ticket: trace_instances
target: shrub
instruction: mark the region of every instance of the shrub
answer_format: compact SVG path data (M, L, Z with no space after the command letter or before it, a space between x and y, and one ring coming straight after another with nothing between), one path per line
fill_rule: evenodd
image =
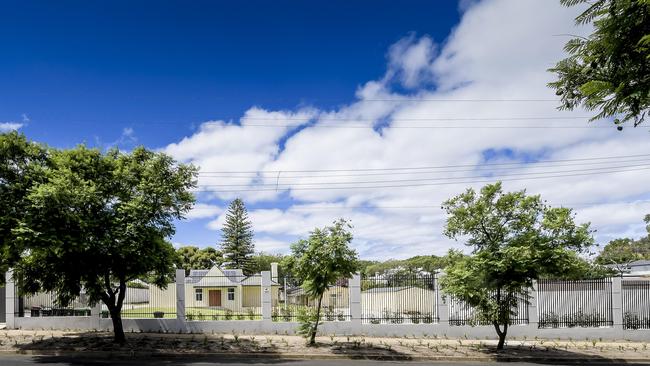
M346 319L346 318L345 314L341 311L340 310L337 314L337 319L340 321L345 321Z
M250 320L254 320L255 318L255 313L252 308L247 308L247 315L249 319Z
M319 323L315 325L320 325L320 320L317 315L315 309L304 307L298 308L297 319L300 324L297 330L297 333L307 339L309 339L312 337L314 330L314 324L318 322Z
M336 316L332 306L327 306L329 307L325 308L325 319L328 321L334 321L336 318Z
M224 315L224 319L227 320L232 320L233 316L233 311L229 309L226 309Z
M422 322L426 324L430 324L434 322L433 315L430 313L426 313L422 315Z

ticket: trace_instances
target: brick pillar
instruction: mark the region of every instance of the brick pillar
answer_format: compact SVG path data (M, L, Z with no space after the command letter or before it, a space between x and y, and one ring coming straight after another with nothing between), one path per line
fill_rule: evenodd
M185 301L185 269L177 269L176 272L175 284L176 286L176 295L177 299L176 304L176 315L178 320L182 322L186 322Z
M361 328L362 318L361 295L361 276L359 273L355 273L349 281L349 302L350 314L352 326L354 332L360 334Z
M437 310L436 314L438 319L438 323L447 326L449 322L449 310L447 302L443 298L443 294L440 285L440 278L445 275L443 272L439 272L436 276L435 284L436 286L436 302Z
M529 289L528 293L529 297L528 312L529 326L537 328L539 323L538 302L538 284L536 280L533 280L531 289Z
M15 329L15 315L17 302L18 298L16 292L16 288L13 276L13 271L9 270L6 274L6 283L5 287L6 293L6 309L4 309L6 316L6 329Z
M613 324L614 328L622 330L623 328L623 312L622 307L623 303L622 298L622 277L613 277L612 280L612 316Z
M261 289L262 321L272 322L272 290L271 271L261 271Z

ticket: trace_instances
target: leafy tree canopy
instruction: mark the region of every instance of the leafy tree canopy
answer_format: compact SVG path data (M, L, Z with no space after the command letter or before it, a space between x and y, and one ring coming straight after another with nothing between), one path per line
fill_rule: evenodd
M503 192L501 182L483 187L477 194L472 188L442 204L448 215L444 234L450 238L466 240L466 244L472 248L472 256L454 258L446 269L446 275L440 281L445 292L475 308L482 319L493 324L499 337L498 349L503 348L511 317L516 315L516 303L532 284L532 280L545 276L556 276L576 268L576 254L584 251L594 243L588 224L578 225L574 222L572 211L567 208L551 208L545 205L539 196L528 196L525 191Z
M254 235L252 228L252 224L249 219L247 211L243 201L238 198L231 202L227 212L224 225L222 229L222 237L221 250L225 259L224 264L227 268L242 269L246 274L250 274L252 269L250 259L254 252L254 245L253 241Z
M18 245L13 232L17 227L25 211L25 207L29 204L27 197L29 190L42 180L42 170L46 168L48 161L47 149L36 143L27 140L24 135L14 132L0 134L0 273L4 273L18 262L25 248ZM4 276L0 277L0 284L4 283Z
M286 256L279 254L271 254L260 252L253 255L250 259L250 268L251 273L258 273L262 271L270 271L272 263L278 263L278 277L281 278L287 274L282 264Z
M603 265L620 265L619 271L621 269L631 262L639 260L650 260L650 215L646 215L644 220L647 225L646 228L648 235L637 240L626 238L616 239L609 242L602 250L596 258L596 262Z
M202 249L195 246L183 246L176 250L177 257L176 262L176 267L184 269L187 275L191 269L209 269L216 265L221 265L223 261L223 257L221 253L214 248L208 247Z
M567 58L560 61L550 71L557 74L558 80L549 84L561 98L562 105L558 108L572 110L580 106L597 111L592 120L610 117L621 117L614 120L617 125L632 120L635 126L643 122L650 106L650 0L560 0L565 6L585 5L587 9L576 18L577 25L593 23L594 29L593 33L587 37L574 37L566 43L565 50L570 54Z
M345 219L341 219L324 228L318 228L312 231L308 239L298 241L291 246L292 255L286 258L283 264L288 269L302 282L302 287L308 296L318 300L316 315L312 317L309 325L301 327L303 334L309 338L309 344L314 344L320 317L321 306L323 295L329 287L335 284L337 280L344 278L350 278L358 268L357 252L349 246L352 240L351 226Z
M69 150L50 150L49 166L42 170L43 181L28 192L25 211L18 228L12 231L20 245L30 249L15 270L24 292L53 291L57 294L59 304L65 306L84 289L91 303L105 302L113 321L116 342L125 342L120 313L128 281L142 279L164 288L173 278L174 247L165 240L174 233L174 220L181 219L191 207L195 199L189 189L195 187L196 168L176 163L168 155L152 152L140 147L127 154L114 149L106 153L80 146Z

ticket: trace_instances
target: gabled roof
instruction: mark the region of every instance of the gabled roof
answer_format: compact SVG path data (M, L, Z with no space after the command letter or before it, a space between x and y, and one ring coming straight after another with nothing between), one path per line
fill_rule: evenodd
M257 274L246 277L241 269L222 269L217 266L215 266L208 270L190 270L190 274L186 279L186 284L192 284L196 287L224 287L241 285L248 286L261 286L261 276ZM278 285L277 281L272 281L272 285Z

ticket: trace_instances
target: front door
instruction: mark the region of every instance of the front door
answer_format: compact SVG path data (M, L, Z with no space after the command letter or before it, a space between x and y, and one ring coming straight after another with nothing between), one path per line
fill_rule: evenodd
M209 306L221 306L221 291L219 290L209 290Z

